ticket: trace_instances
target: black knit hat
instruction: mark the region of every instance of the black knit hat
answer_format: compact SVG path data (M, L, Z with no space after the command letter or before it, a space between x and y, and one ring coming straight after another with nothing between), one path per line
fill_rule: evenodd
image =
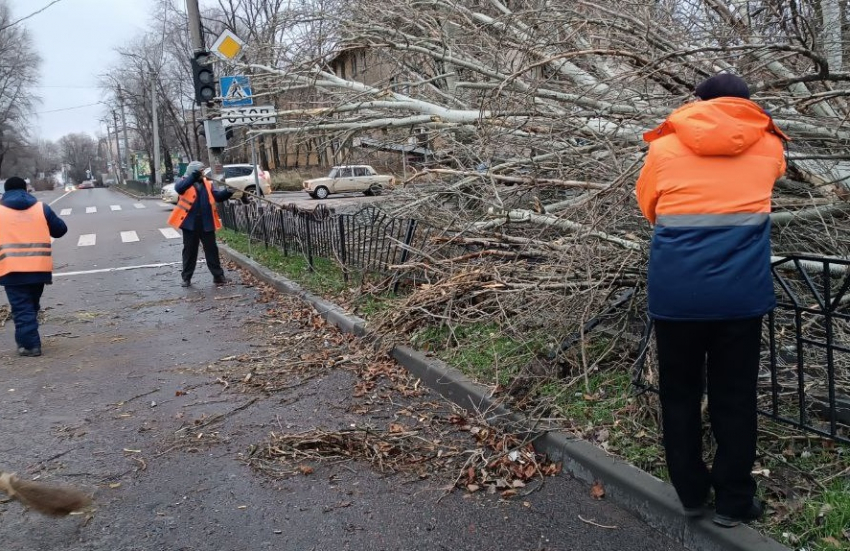
M721 97L736 97L746 99L750 98L749 88L742 78L730 73L721 73L705 80L696 87L695 95L705 101Z
M25 180L21 178L17 177L11 177L5 181L4 187L4 191L9 191L18 189L23 190L27 190L27 185Z

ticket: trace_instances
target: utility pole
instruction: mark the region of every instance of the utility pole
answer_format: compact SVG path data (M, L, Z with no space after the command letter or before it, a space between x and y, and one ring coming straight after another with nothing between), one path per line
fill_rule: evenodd
M186 0L187 17L192 46L195 54L206 50L204 43L200 14L199 4L198 0ZM209 131L213 122L221 122L219 121L208 121L204 128L207 129L208 156L211 176L215 179L223 183L225 182L225 176L222 161L222 154L225 148L217 148L209 147L209 142L211 138ZM202 119L206 119L207 113L207 108L201 104Z
M106 127L107 135L106 146L107 160L111 168L111 173L114 177L116 173L116 166L112 155L111 148L111 134L109 126L109 121L105 119L101 122L104 122Z
M158 74L152 72L151 79L152 109L153 135L153 172L155 189L161 187L160 160L160 145L158 124L157 83Z
M121 112L121 119L123 128L124 150L124 160L126 164L126 172L124 173L125 183L130 169L129 162L130 164L130 155L128 135L125 110L124 99L121 86L119 84L118 89Z
M126 185L126 180L123 173L122 166L122 158L119 138L118 117L116 112L114 109L112 112L114 123L115 140L117 157L117 165L115 169L116 176L120 184Z

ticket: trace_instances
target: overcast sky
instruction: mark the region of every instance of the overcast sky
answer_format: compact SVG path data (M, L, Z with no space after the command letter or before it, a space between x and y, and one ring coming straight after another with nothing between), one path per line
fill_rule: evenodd
M104 105L90 105L104 99L98 84L98 75L103 74L116 60L115 48L123 45L146 28L154 8L153 0L63 0L23 23L35 39L35 47L42 59L40 88L36 89L42 100L33 133L52 141L72 132L104 133L103 126L99 121L106 113ZM49 4L51 0L10 0L14 18L23 17ZM76 109L67 109L86 105Z

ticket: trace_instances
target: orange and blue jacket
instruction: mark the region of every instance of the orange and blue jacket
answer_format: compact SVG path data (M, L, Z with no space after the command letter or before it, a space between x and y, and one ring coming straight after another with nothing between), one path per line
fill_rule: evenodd
M655 225L651 246L648 276L649 314L655 319L678 320L706 320L739 319L761 316L775 307L775 297L770 268L770 225L771 195L775 181L783 175L786 167L782 140L787 140L766 112L753 102L741 98L722 97L713 100L688 104L674 111L664 123L643 136L651 145L636 187L638 203L645 217Z

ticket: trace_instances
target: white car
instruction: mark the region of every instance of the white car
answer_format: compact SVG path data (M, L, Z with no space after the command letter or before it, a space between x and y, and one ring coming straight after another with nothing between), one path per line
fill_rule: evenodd
M238 189L233 198L238 199L242 196L242 192L257 194L257 188L254 173L254 166L250 164L229 164L223 166L227 186ZM257 175L261 190L264 195L268 195L272 193L270 173L260 169ZM204 172L204 177L209 177L210 170L208 167Z
M379 195L384 189L394 187L395 179L390 175L379 175L370 165L345 165L333 167L327 177L311 179L303 182L303 189L312 197L318 199L325 199L329 194L352 192L361 192L366 196Z
M175 184L168 184L162 186L161 193L161 201L172 204L178 204L178 195L175 189Z

